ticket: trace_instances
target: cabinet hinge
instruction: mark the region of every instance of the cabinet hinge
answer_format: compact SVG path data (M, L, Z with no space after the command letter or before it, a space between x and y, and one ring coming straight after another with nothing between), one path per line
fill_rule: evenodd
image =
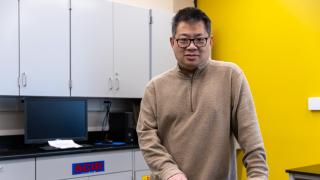
M153 18L150 14L149 19L149 24L153 24Z

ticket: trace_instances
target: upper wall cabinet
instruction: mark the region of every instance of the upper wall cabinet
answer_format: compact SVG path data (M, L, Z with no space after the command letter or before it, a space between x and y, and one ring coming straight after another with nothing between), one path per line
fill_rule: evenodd
M113 88L114 90L114 97L127 97L138 98L143 96L144 89L150 77L150 70L149 72L150 64L150 36L149 21L150 17L149 10L141 8L115 3L113 5L114 21L113 19L114 27L114 78Z
M18 73L19 67L19 56L18 58L19 53L18 30L18 1L8 0L0 0L0 85L0 95L19 95L18 79L19 71Z
M21 83L20 88L20 95L49 96L69 96L70 94L69 84L70 74L69 54L70 50L69 36L70 32L69 17L69 0L20 0L20 79Z
M175 59L173 51L170 44L171 30L171 20L174 14L169 12L162 11L156 10L152 10L152 35L151 39L152 43L152 56L151 60L152 66L151 73L152 71L152 77L153 77L159 74L168 70L176 65L176 59Z
M149 10L145 9L111 2L104 0L72 0L71 7L72 7L71 16L71 75L72 83L71 96L102 97L110 97L137 98L141 97L150 75L149 68L150 49L149 22Z
M71 95L74 96L99 97L105 97L112 96L113 74L113 48L112 4L110 1L102 0L72 0L71 7L72 7L71 16L71 74L72 84Z
M170 30L171 13L156 11L112 2L105 0L0 0L0 84L0 95L19 95L19 85L21 96L58 96L103 97L141 98L144 90L150 78L168 69L176 64L169 42ZM153 25L151 21L151 12L153 17ZM20 21L18 15L20 11ZM149 63L152 58L152 64ZM20 10L18 8L20 2Z

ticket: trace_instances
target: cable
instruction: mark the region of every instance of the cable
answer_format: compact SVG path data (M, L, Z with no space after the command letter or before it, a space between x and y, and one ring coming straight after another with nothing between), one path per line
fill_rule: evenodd
M108 131L109 129L109 118L111 106L111 103L112 105L111 101L104 101L106 112L106 113L102 122L101 129L101 131Z

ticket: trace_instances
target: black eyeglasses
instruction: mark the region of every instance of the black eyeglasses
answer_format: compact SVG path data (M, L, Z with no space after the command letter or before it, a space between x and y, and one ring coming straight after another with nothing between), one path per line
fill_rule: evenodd
M194 45L199 48L202 47L206 46L207 42L207 41L209 37L203 38L204 37L200 38L192 38L194 39L182 38L176 39L176 40L178 47L182 48L186 48L190 46L190 45L192 41Z

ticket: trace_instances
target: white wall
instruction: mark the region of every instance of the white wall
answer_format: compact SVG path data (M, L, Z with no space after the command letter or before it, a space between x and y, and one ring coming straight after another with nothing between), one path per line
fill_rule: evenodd
M175 12L182 8L187 7L194 6L194 0L112 0L113 2L117 2L127 4L143 7L148 8L162 10L173 12Z
M113 2L117 2L121 3L126 4L143 7L146 8L155 9L164 10L168 11L173 12L173 0L112 0Z

